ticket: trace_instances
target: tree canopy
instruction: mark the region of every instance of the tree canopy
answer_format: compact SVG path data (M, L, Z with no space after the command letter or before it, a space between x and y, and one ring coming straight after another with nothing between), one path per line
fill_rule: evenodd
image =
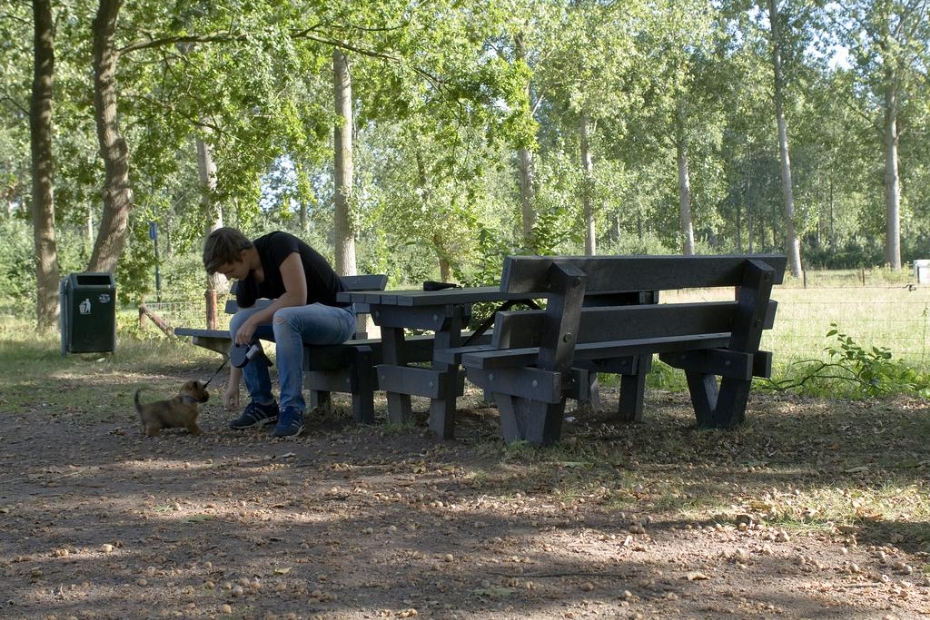
M38 195L29 110L35 94L35 1L0 8L0 133L1 225L8 237L51 228L58 246L12 244L0 252L0 280L27 297L51 286L37 275L36 255L47 255L64 272L111 265L123 292L134 297L152 290L149 221L160 226L163 261L173 264L171 286L193 289L202 277L196 258L211 209L252 235L273 228L292 229L332 257L335 234L353 234L359 270L388 272L396 284L443 276L467 283L489 281L505 252L579 253L785 251L793 227L805 267L893 266L930 256L930 31L927 2L870 0L841 3L729 0L718 3L501 0L419 3L390 0L276 2L67 0L50 2L55 64L51 103L50 192ZM333 54L342 51L351 71L354 160L348 233L334 229ZM780 163L769 16L778 14L783 108L792 175L793 216L785 214L784 162ZM215 165L215 183L204 185L198 173L198 143Z

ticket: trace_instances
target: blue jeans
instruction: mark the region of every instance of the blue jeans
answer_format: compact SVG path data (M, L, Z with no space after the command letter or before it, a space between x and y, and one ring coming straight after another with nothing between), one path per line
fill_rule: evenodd
M276 311L271 324L261 324L255 332L256 338L275 342L276 361L280 386L280 408L294 408L303 413L306 407L302 391L304 344L319 345L339 344L351 338L356 328L355 315L351 308L341 308L315 303L310 305L282 308ZM248 392L252 400L261 404L271 404L274 398L269 370L265 364L250 362L243 369L243 375ZM258 309L240 309L230 320L230 334L234 341L239 327Z

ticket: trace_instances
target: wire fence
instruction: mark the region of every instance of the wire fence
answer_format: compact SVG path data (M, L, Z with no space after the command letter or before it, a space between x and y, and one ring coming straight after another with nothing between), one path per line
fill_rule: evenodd
M930 373L930 286L888 285L866 286L854 285L808 288L797 286L776 287L772 297L779 303L773 330L764 332L762 348L774 352L776 366L814 359L825 359L827 346L836 345L836 338L826 336L833 326L865 349L878 348L888 350L895 360L899 360ZM206 309L203 301L166 301L146 304L149 310L173 327L206 327ZM218 318L220 330L228 327L229 316L223 312L225 298L218 301ZM713 293L701 291L684 293L680 300L668 295L663 299L671 302L683 300L685 295L706 299Z
M776 367L801 361L827 359L827 347L837 346L836 336L827 336L834 329L850 338L859 346L870 351L874 348L888 350L894 359L930 372L930 286L883 284L869 286L855 285L852 278L849 285L815 287L791 286L776 287L771 296L778 304L773 330L764 331L761 349L774 351ZM666 295L666 301L686 301L690 299L726 299L726 291L685 291L678 296Z
M850 338L865 350L882 349L891 353L893 358L930 372L930 288L892 286L852 288L790 289L777 290L772 296L779 302L774 328L763 336L762 347L773 351L784 362L824 358L827 346L837 346L836 336L826 336L833 328Z
M145 302L145 308L152 314L172 327L207 328L207 322L206 303L202 301L177 301ZM219 329L227 329L229 320L229 316L222 311L226 300L218 301L217 321ZM146 320L140 316L140 322Z

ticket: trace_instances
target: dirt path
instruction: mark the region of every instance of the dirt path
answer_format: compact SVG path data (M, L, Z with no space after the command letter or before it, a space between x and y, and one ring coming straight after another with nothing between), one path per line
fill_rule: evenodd
M644 425L605 429L601 420L578 420L566 430L567 447L543 452L501 448L490 408L464 411L456 442L433 441L420 425L403 429L353 427L338 419L322 420L297 440L270 440L263 432L229 432L218 405L210 403L202 415L203 437L172 433L156 439L143 438L134 418L94 421L79 411L34 410L27 415L0 413L0 618L320 618L325 620L410 617L477 619L534 618L916 618L930 615L923 522L873 534L858 527L826 527L795 531L769 523L746 505L765 501L763 489L801 486L830 468L822 459L783 468L756 462L766 439L753 439L752 452L720 457L734 439L687 430L690 412L683 397L661 396ZM696 503L730 496L747 500L717 520L682 517ZM755 407L756 430L785 412L785 404L773 399ZM570 446L581 441L596 443L604 460L576 460ZM926 476L927 448L917 458L916 478ZM686 481L681 491L658 490L669 479ZM673 453L690 442L683 456ZM652 439L659 448L642 448Z

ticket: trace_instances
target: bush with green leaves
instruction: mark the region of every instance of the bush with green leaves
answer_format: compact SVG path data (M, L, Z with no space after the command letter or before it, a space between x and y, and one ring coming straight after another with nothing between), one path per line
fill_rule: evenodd
M921 372L899 360L895 360L890 350L884 347L859 345L853 337L840 330L835 322L825 336L835 340L825 348L826 360L805 360L794 365L795 369L791 376L782 380L762 383L780 391L789 391L806 395L857 398L899 394L910 394L930 398L930 375Z

